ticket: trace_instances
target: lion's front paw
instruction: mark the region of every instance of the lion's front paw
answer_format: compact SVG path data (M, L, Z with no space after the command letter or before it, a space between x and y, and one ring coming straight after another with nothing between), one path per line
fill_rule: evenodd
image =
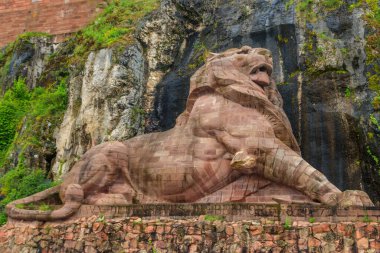
M234 156L231 162L231 168L239 171L246 174L250 174L253 173L253 169L256 164L256 157L253 155L248 154L246 151L238 151Z
M372 202L367 193L364 192L359 190L347 190L338 195L338 205L341 207L348 207L352 206L357 207L365 207L374 206L373 202Z

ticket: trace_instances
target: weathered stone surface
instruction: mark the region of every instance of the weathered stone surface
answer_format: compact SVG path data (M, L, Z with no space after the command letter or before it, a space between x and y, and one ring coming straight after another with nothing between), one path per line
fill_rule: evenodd
M34 88L39 85L38 80L42 73L45 68L48 61L48 57L53 53L56 47L52 40L49 36L41 36L37 37L25 38L20 38L15 44L14 54L13 52L7 71L6 69L6 75L0 75L1 87L1 93L13 86L13 84L16 80L20 78L24 79L29 88Z
M79 76L70 80L69 100L69 104L59 131L56 132L57 155L52 169L57 178L67 173L75 161L84 154L87 150L96 145L109 140L124 140L137 134L142 123L142 96L145 88L142 84L146 82L146 63L142 52L142 48L137 44L127 48L115 64L115 55L112 49L103 49L98 52L94 52L89 55L86 63L83 77Z

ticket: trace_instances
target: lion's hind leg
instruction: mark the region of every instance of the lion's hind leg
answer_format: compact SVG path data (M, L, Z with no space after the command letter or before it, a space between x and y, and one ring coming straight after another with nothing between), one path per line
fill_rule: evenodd
M82 160L77 163L68 177L66 182L74 182L80 184L84 192L84 203L92 205L123 205L130 204L135 191L134 191L125 175L127 169L128 171L128 151L126 146L120 142L108 142L97 146L88 151L83 157ZM63 191L61 197L64 197L66 191Z

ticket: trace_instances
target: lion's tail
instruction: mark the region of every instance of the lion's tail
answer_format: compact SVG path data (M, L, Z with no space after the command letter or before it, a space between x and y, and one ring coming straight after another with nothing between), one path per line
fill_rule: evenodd
M17 206L25 204L28 204L44 200L54 194L59 193L61 185L56 186L35 194L31 196L11 202L6 207L6 212L8 216L14 219L21 220L29 220L48 221L59 220L67 218L74 214L78 210L81 205L83 201L84 195L83 190L81 186L77 184L70 184L65 190L65 194L64 205L58 209L50 211L30 210L19 208Z

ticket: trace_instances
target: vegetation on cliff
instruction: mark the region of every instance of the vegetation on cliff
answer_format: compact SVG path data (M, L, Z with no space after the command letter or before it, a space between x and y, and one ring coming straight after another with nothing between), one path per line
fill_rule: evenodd
M43 148L44 140L37 137L41 136L40 132L46 131L44 128L60 120L67 104L67 95L66 84L64 80L55 87L46 87L48 88L37 87L33 90L29 90L25 83L24 79L19 78L15 83L13 87L5 92L4 96L0 98L0 166L3 177L0 178L0 192L3 198L0 202L0 210L3 210L4 206L11 201L45 189L51 186L51 182L46 179L46 172L40 169L34 170L26 168L24 163L26 152L31 149L36 149ZM13 159L17 158L17 163L16 167L6 172L4 164L7 159ZM3 212L0 212L0 223L5 221ZM14 150L17 149L17 157L10 157L15 155Z
M38 87L32 90L29 90L25 83L24 79L18 79L15 83L13 87L5 92L4 96L0 98L0 167L3 167L5 161L15 142L22 141L24 147L30 145L41 145L40 140L36 139L36 133L40 130L35 128L40 121L48 121L57 116L62 114L66 108L67 102L67 93L65 80L62 80L60 84L56 87L50 87L46 88ZM25 137L25 132L29 131L32 131L26 139L19 140L18 135ZM18 156L22 156L23 151L22 149Z
M113 0L94 21L80 31L74 36L72 41L75 45L74 52L71 62L77 63L82 61L87 58L88 53L92 51L113 46L124 46L131 43L134 39L133 34L136 28L138 21L148 13L157 8L159 1L157 0Z
M43 160L51 161L55 155L54 131L60 126L67 106L68 98L68 87L70 80L82 70L89 52L108 47L116 47L121 48L132 42L133 36L138 20L154 9L158 7L158 0L143 1L139 0L115 0L109 2L102 13L90 24L71 36L66 42L62 43L55 52L44 59L47 63L37 81L37 87L32 89L25 72L14 73L12 66L19 61L29 62L34 50L34 38L51 38L49 34L30 32L22 34L12 43L0 50L0 84L4 93L0 98L0 176L0 197L0 224L4 223L6 219L3 209L6 204L16 199L21 198L50 187L53 183L48 178L50 164L46 164L46 170L39 169L40 162L32 162L44 156Z
M346 99L351 100L348 104L351 108L356 107L361 112L360 119L350 127L354 129L355 135L360 136L360 147L362 151L355 162L364 171L370 175L365 180L364 185L378 193L380 178L380 155L379 150L380 130L378 122L380 118L380 10L378 0L360 0L352 4L338 0L323 0L318 2L309 0L290 0L287 5L288 9L293 4L299 20L305 31L305 39L302 49L305 56L304 68L302 72L306 78L313 80L327 73L332 73L340 78L350 77L352 81L360 77L362 71L367 83L354 81L355 85L347 84L341 89ZM364 22L363 31L354 30L351 36L353 43L349 46L346 39L342 39L343 31L326 29L326 20L334 20L334 26L341 22L347 22L341 28L347 28L353 20L344 21L345 17L338 17L342 13L353 16L357 15ZM355 63L359 58L357 52L365 51L364 59L359 63ZM367 98L365 104L360 97L365 89ZM346 63L352 64L353 68L349 69Z

